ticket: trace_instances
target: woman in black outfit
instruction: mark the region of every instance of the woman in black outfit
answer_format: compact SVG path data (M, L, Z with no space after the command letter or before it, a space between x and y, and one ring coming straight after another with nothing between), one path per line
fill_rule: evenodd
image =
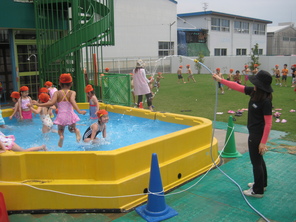
M248 108L248 120L247 125L249 133L248 144L249 153L253 169L254 182L248 183L249 189L242 192L248 196L259 197L263 197L264 192L267 186L267 172L265 163L263 156L267 150L266 143L271 129L272 123L272 94L273 90L271 86L272 81L272 77L267 71L261 70L257 74L253 76L249 76L249 81L255 85L251 87L241 85L234 82L229 81L222 79L217 75L213 73L213 78L217 81L237 91L244 93L250 97Z

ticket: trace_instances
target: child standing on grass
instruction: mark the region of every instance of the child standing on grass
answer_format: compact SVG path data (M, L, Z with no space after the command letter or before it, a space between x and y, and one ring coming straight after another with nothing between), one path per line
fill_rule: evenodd
M78 143L81 138L80 132L78 128L76 128L76 123L80 120L76 113L74 112L73 108L80 114L84 114L87 112L84 110L80 110L77 104L75 99L76 95L76 92L71 90L70 89L72 85L72 77L70 73L65 73L61 74L59 78L61 90L58 91L54 94L52 99L46 103L39 104L34 100L34 104L41 107L49 107L57 103L59 110L56 118L54 124L58 125L58 129L59 139L58 146L61 147L63 146L64 136L64 130L67 125L69 130L69 131L76 134L76 139Z
M249 77L249 73L252 71L248 68L248 65L245 65L244 68L244 70L242 70L242 74L244 75L244 85L246 85L248 81Z
M287 87L286 81L287 83L287 78L288 72L289 72L287 68L287 64L284 64L284 69L283 67L281 74L282 72L282 83L281 85L282 87L285 83L285 87Z
M222 79L224 79L223 75L220 71L220 68L216 68L216 74ZM224 90L223 85L219 82L218 81L218 86L221 91L221 94L224 94Z
M236 70L236 73L233 77L233 81L239 84L241 84L241 78L240 71L238 70Z
M20 120L29 119L27 120L32 120L32 113L30 107L32 104L32 100L30 96L28 96L29 92L29 88L27 86L23 86L21 87L20 88L20 96L21 94L19 101L19 106Z
M229 74L228 74L226 79L229 81L231 81L233 78L233 71L235 70L231 69L229 70ZM232 89L228 87L228 90L230 90Z
M291 72L292 76L292 86L290 87L295 87L296 81L296 64L295 64L291 66L292 74Z
M97 135L101 132L102 132L103 139L104 138L106 138L106 124L109 120L108 112L107 111L103 109L104 110L100 110L97 112L98 120L98 121L90 125L92 126L88 127L83 136L82 139L84 142L88 142L97 143L98 141Z
M45 145L42 145L37 147L33 147L26 149L21 148L18 144L15 143L15 139L14 135L10 135L6 136L0 131L0 153L6 152L6 150L19 151L37 151L42 150L46 151L47 149Z
M281 86L280 74L279 65L275 65L275 69L273 71L275 76L275 80L276 84L274 85L280 85Z
M100 109L98 100L95 94L95 92L92 86L93 85L88 84L85 88L85 92L86 92L89 103L89 111L90 119L96 119L98 118L96 114L99 110Z
M257 74L259 70L258 69L258 64L254 64L254 69L252 70L252 74L255 75Z
M32 112L33 112L36 114L40 114L40 118L42 122L42 133L47 133L51 131L52 131L53 124L52 120L50 116L52 112L51 111L52 108L50 107L39 107L36 109L35 109L31 106L30 108ZM41 93L38 97L38 98L41 103L45 103L49 101L50 100L50 96L49 95L45 93Z
M188 77L188 81L189 83L190 79L192 79L194 83L195 82L196 84L196 80L195 80L191 69L189 63L187 66L186 64Z
M160 82L162 78L163 79L165 78L163 77L161 72L158 72L158 74L156 78L156 80L154 84L154 87L157 87L159 90L160 86Z
M13 102L14 102L13 112L11 116L9 117L10 121L15 115L15 118L19 119L20 115L19 114L18 101L20 97L20 93L16 91L13 91L10 96L11 97Z
M183 82L183 83L187 83L184 81L184 79L182 75L182 70L183 66L181 65L180 65L178 70L177 71L178 79L178 83L180 83L181 78Z

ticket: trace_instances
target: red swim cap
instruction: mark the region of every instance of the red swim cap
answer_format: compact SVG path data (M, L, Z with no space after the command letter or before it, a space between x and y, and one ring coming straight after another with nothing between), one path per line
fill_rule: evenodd
M10 97L18 99L20 98L20 93L16 91L13 91L10 96Z
M20 87L20 89L21 92L25 91L29 91L29 88L27 86L24 86Z
M72 81L72 77L70 73L63 73L65 74L61 74L59 78L60 83L71 83Z
M41 93L38 97L40 101L44 103L48 102L50 98L48 94L44 93Z
M97 112L97 115L99 118L103 116L104 115L108 115L108 112L104 109L100 110Z

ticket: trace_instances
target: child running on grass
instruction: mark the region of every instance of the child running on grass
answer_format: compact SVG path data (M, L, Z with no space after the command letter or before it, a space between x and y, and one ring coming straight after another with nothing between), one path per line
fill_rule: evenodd
M85 92L86 92L89 103L89 111L90 119L98 119L98 116L96 114L99 110L100 109L98 100L95 94L95 92L92 86L93 85L88 84L85 88Z
M65 73L61 74L59 78L61 90L58 91L54 94L52 99L46 103L41 104L34 101L34 104L41 107L49 107L57 103L59 110L56 119L54 120L54 124L58 125L58 129L59 139L58 146L61 147L63 146L64 136L64 130L67 125L69 130L69 131L76 134L76 139L78 143L81 138L80 132L78 128L76 128L76 123L80 120L76 113L74 112L73 108L80 114L84 114L87 112L84 110L80 110L77 104L75 99L76 95L76 92L70 89L72 86L72 77L70 73Z
M83 136L83 140L84 142L88 142L97 143L98 141L97 135L101 132L102 132L103 139L104 138L106 138L106 124L109 120L108 112L107 111L103 109L104 110L100 110L97 112L98 120L98 121L90 125L92 126L88 127Z

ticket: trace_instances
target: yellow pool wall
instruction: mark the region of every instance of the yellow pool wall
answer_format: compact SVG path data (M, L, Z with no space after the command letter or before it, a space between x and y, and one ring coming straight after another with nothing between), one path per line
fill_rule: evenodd
M147 195L142 193L148 190L150 171L151 157L153 153L157 153L163 186L165 192L173 189L207 171L212 166L211 151L216 164L219 164L217 139L212 138L212 123L209 119L178 114L154 112L142 109L113 105L100 104L101 109L105 109L110 112L118 113L168 122L187 125L192 127L172 133L111 151L36 152L14 152L10 151L0 154L0 190L4 194L7 210L11 212L54 212L55 210L72 212L76 210L84 210L88 212L126 212L147 201ZM13 110L3 110L3 116L9 116ZM79 104L81 109L88 109L88 103ZM69 195L61 194L56 191L68 193ZM137 196L127 196L135 194L144 194ZM74 195L83 195L89 197L80 197ZM21 141L16 142L21 145ZM213 145L211 150L211 140Z

